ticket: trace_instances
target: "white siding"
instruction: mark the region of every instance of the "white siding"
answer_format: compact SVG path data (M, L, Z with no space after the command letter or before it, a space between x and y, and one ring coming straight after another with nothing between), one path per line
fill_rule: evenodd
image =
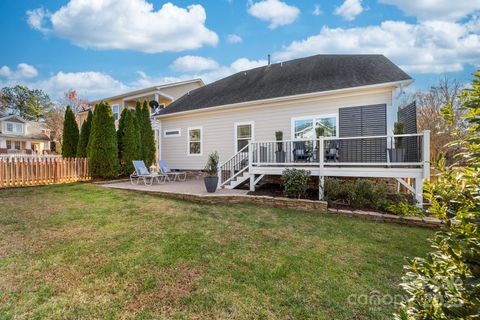
M234 154L235 147L234 134L234 123L254 121L254 136L256 141L275 141L275 131L283 131L285 140L291 139L291 119L297 117L326 114L338 114L338 109L342 107L376 104L387 104L387 110L391 109L392 101L392 90L388 89L367 90L354 94L340 94L273 104L269 104L225 110L220 110L208 112L196 112L189 115L175 116L161 119L162 137L162 159L167 161L173 169L203 169L207 160L208 155L215 150L219 152L221 162L225 161ZM203 127L203 156L188 156L187 143L188 127ZM181 128L181 137L163 137L163 130L174 129Z

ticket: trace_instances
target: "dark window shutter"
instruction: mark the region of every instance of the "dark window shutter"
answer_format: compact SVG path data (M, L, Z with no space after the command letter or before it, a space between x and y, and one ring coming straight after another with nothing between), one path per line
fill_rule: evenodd
M416 107L416 103L414 102L410 104L398 109L397 115L398 121L404 124L404 134L413 134L417 133L417 124ZM405 162L416 162L421 160L418 144L419 145L418 137L407 137L403 139L403 148L405 148Z

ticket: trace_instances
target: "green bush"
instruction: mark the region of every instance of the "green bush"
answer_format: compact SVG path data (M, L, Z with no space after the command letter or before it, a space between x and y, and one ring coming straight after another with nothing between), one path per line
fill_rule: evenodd
M140 139L142 145L141 150L142 158L147 166L154 164L155 160L155 142L154 135L151 124L150 114L149 107L147 101L144 101L143 106L141 110L140 117L136 111L136 115L138 118L138 122L140 125Z
M91 110L90 111L89 109L87 118L84 122L81 127L80 136L78 143L77 150L77 157L82 158L88 157L87 156L87 148L89 140L93 118L93 114Z
M209 154L207 162L205 167L204 170L207 174L209 176L217 176L218 172L219 158L218 152L216 151Z
M414 258L407 267L402 285L408 296L396 316L397 319L479 319L480 310L480 165L480 71L475 73L475 78L471 89L462 92L463 108L467 111L464 122L468 125L465 137L454 143L465 151L457 156L457 160L463 165L456 164L448 166L442 161L437 178L427 185L425 196L431 203L428 212L436 217L450 217L445 228L437 233L432 243L433 252L429 253L426 258ZM447 123L451 124L454 118L453 108L448 103L441 111Z
M353 207L377 209L385 210L390 203L388 199L388 191L385 185L374 183L373 181L366 179L343 179L327 177L325 180L325 195L328 202L331 203L335 201L340 201L347 205L349 205Z
M63 132L62 141L62 156L70 158L76 157L79 138L79 132L78 125L75 119L75 116L70 106L67 106L65 113Z
M140 159L138 140L138 134L136 130L137 128L135 117L132 111L125 109L122 112L118 130L117 131L118 149L120 168L123 174L127 175L133 172L134 170L132 161Z
M102 102L95 107L95 109L88 148L88 154L90 171L92 178L115 178L118 174L118 154L114 118L111 107L106 103Z
M308 183L310 176L310 171L297 169L285 169L282 174L282 180L284 184L284 192L285 196L293 198L300 198L305 197L308 187Z
M387 211L394 214L401 216L415 216L419 217L424 216L424 214L422 210L415 205L411 204L406 201L401 201L397 203L393 203L387 206Z

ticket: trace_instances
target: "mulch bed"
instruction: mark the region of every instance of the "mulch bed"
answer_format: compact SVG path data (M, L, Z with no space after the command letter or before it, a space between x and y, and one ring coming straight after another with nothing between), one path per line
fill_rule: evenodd
M256 187L256 191L253 192L251 191L246 194L250 195L259 196L282 197L285 197L283 190L284 190L282 185L271 183L267 183ZM318 190L313 189L309 189L308 191L307 189L307 196L303 199L312 200L318 200Z

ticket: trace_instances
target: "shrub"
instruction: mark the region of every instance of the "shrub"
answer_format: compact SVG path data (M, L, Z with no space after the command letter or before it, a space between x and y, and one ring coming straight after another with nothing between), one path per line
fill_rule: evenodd
M154 134L152 129L149 108L147 101L144 101L141 111L140 115L136 113L136 115L138 118L138 122L140 125L140 141L142 145L141 150L142 159L148 167L155 162L155 143Z
M284 184L284 193L287 197L298 198L305 197L308 186L308 182L310 175L310 171L297 169L285 169L282 174L282 180Z
M95 107L95 109L89 142L88 152L90 172L93 178L116 178L118 171L118 155L114 117L111 108L107 103L102 102Z
M415 216L419 217L424 215L423 211L415 205L411 204L406 201L400 201L400 202L388 205L387 207L387 211L394 214L401 216Z
M81 127L80 136L78 143L77 150L77 157L82 158L88 157L87 156L87 148L89 140L91 129L93 118L93 114L91 110L90 111L89 109L87 118L84 122Z
M136 130L135 118L133 112L125 108L122 114L123 122L121 128L119 124L119 128L117 134L117 139L122 143L118 142L119 149L118 153L120 166L122 173L126 175L132 173L134 169L132 161L140 158L139 152L138 137Z
M77 153L77 149L79 138L79 131L77 123L75 119L75 116L70 106L67 106L65 113L63 132L62 143L62 157L75 157Z
M208 157L208 160L204 169L208 176L217 176L218 172L219 158L218 152L216 151L211 153L210 153Z
M480 166L480 71L477 71L472 89L462 92L463 103L462 107L468 111L465 116L465 121L468 125L465 136L458 133L458 137L464 137L454 143L465 151L457 156L457 160L465 165L454 165L446 166L443 161L436 181L426 185L426 198L432 203L428 210L433 216L444 217L454 216L447 221L445 229L437 232L432 243L433 252L429 253L426 258L416 258L407 266L402 285L409 298L401 305L397 319L477 319L480 311ZM452 106L448 104L441 111L447 123L451 124L454 118ZM439 188L439 184L445 185Z
M325 178L325 192L327 201L331 203L334 201L341 201L346 204L354 207L378 209L385 210L389 204L388 195L388 191L385 185L374 183L373 181L366 179L351 179Z

